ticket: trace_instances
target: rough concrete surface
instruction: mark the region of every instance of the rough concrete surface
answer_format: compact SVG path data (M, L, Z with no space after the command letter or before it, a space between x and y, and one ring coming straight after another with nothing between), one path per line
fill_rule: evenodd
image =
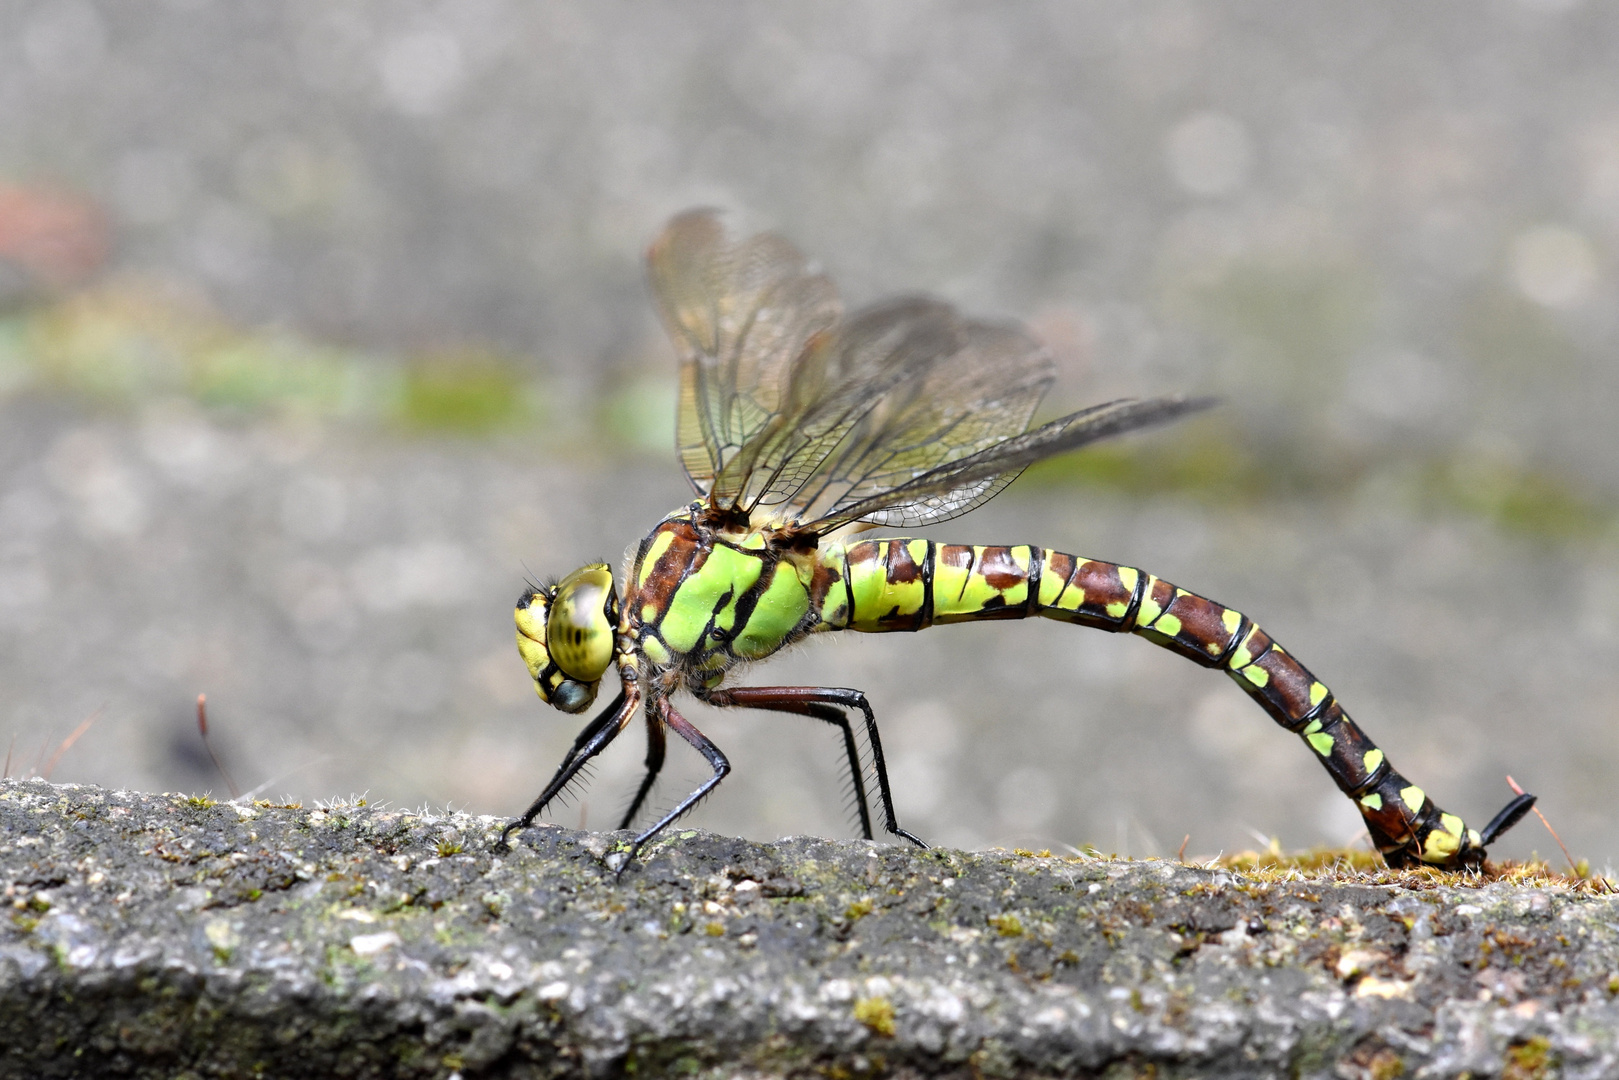
M580 1075L1021 1076L1613 1076L1619 1067L1619 900L1557 879L1334 873L1244 874L1165 861L940 850L801 838L765 845L689 831L671 834L617 880L601 858L621 837L538 826L497 855L498 819L345 805L306 809L28 782L0 783L0 864L9 916L0 928L0 1074L7 1076L565 1076Z
M1619 5L1599 0L986 2L638 3L633 0L284 0L273 5L176 0L0 0L0 355L0 738L35 772L86 716L99 717L49 777L140 790L224 790L195 733L194 698L208 693L216 748L242 787L291 802L344 793L498 814L519 810L574 739L578 726L541 706L511 641L510 609L526 582L621 556L691 493L673 455L675 357L647 293L641 253L669 215L697 204L731 208L738 228L778 228L827 269L851 306L918 290L1032 328L1059 358L1045 417L1122 395L1216 394L1224 405L1198 420L1059 462L932 536L947 543L1029 543L1139 567L1250 615L1325 682L1406 776L1474 825L1510 798L1503 773L1535 792L1578 858L1619 868L1619 140ZM1135 855L1238 850L1257 830L1289 847L1348 844L1364 825L1298 740L1280 733L1231 682L1148 644L1042 621L821 641L758 668L758 682L858 687L872 695L906 827L951 847L1096 845ZM694 823L733 836L848 835L835 737L826 725L694 706L688 714L737 766ZM642 747L617 744L569 826L609 824L638 779ZM471 437L465 416L428 391L457 387L533 423ZM672 752L666 794L676 799L707 775L699 755ZM1518 829L1497 854L1552 850L1543 832ZM402 429L380 421L407 399L428 407Z

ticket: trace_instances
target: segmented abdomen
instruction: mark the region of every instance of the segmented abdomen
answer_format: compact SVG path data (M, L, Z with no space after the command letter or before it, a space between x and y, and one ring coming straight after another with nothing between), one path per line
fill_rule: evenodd
M912 631L940 623L1040 616L1117 632L1134 632L1205 667L1223 669L1280 725L1303 738L1343 792L1354 799L1378 848L1392 866L1417 862L1453 866L1482 845L1478 834L1436 804L1389 765L1385 756L1346 714L1327 687L1245 615L1134 568L1027 546L942 545L919 539L890 539L826 548L821 555L843 576L842 596L835 585L823 603L822 628L871 632Z

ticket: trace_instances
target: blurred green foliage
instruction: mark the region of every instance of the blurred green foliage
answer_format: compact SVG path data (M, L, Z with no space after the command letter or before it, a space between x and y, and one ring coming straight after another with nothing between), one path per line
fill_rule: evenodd
M645 374L623 381L609 390L602 402L600 429L619 445L650 453L672 453L676 437L676 400L678 385L671 363L671 371Z
M271 408L326 417L384 413L399 378L396 365L358 351L312 344L282 332L243 332L201 306L151 289L129 286L82 292L56 303L11 314L0 322L0 366L12 391L27 389L70 392L116 406L160 396L185 396L216 409L247 411Z
M1364 340L1372 325L1376 300L1375 286L1366 274L1351 267L1324 265L1280 266L1258 263L1241 263L1192 291L1192 301L1201 323L1244 346L1264 345L1289 361L1279 370L1305 372L1320 369L1324 360L1342 358Z
M405 368L399 404L399 419L411 429L479 435L516 428L536 419L525 379L515 363L494 353L465 351L432 355L410 361Z
M279 330L242 330L200 305L151 289L129 285L92 290L0 317L0 393L65 392L116 407L161 397L183 396L211 409L235 413L277 412L371 424L405 433L481 437L515 431L550 453L583 446L595 454L668 454L674 442L674 372L632 372L608 381L594 403L570 422L566 408L545 408L552 390L523 358L468 346L401 357L311 342ZM1481 517L1502 530L1547 542L1591 542L1619 536L1619 510L1557 471L1452 447L1413 459L1410 447L1381 458L1376 450L1259 444L1229 416L1216 413L1141 438L1103 444L1032 467L1016 489L1028 496L1056 488L1091 488L1142 497L1170 495L1209 505L1238 506L1283 499L1345 497L1379 479L1415 512ZM1201 293L1208 317L1237 339L1298 353L1317 351L1343 356L1365 315L1363 291L1353 274L1282 277L1243 267ZM1520 309L1496 307L1496 318L1477 340L1505 357L1550 346L1548 332Z
M1243 387L1248 408L1287 414L1309 422L1322 417L1339 403L1347 364L1373 333L1377 307L1377 284L1366 270L1353 264L1309 261L1293 265L1243 260L1206 276L1192 275L1172 288L1167 307L1215 345L1229 370L1225 384Z
M1471 298L1464 308L1459 327L1459 340L1462 348L1489 372L1494 380L1515 376L1514 383L1532 379L1544 379L1550 371L1576 369L1578 362L1578 348L1546 310L1505 289L1488 289Z
M1101 444L1032 466L1018 484L1025 491L1043 487L1084 487L1133 493L1145 496L1175 494L1209 504L1249 503L1275 494L1279 486L1273 474L1260 468L1253 454L1219 422L1203 419L1182 430L1160 431L1145 439Z
M115 406L163 396L187 397L209 408L233 412L285 412L330 419L356 419L417 432L481 435L534 423L540 419L527 364L517 357L469 349L436 352L402 358L317 343L277 330L241 330L200 305L153 289L127 285L83 292L50 305L15 312L0 320L0 392L31 390L67 392Z
M1619 511L1572 486L1566 479L1546 471L1471 458L1455 458L1429 463L1422 490L1432 509L1484 517L1503 530L1548 541L1590 541L1619 533Z
M1385 480L1410 511L1428 514L1460 514L1485 520L1502 531L1543 542L1588 542L1619 537L1619 509L1550 470L1487 458L1466 450L1451 450L1414 461L1344 455L1334 458L1290 453L1286 446L1254 447L1228 425L1205 419L1182 430L1161 431L1146 439L1100 445L1032 466L1014 489L1027 494L1043 489L1082 488L1121 492L1141 497L1172 495L1207 505L1238 506L1285 499L1347 498L1376 480Z

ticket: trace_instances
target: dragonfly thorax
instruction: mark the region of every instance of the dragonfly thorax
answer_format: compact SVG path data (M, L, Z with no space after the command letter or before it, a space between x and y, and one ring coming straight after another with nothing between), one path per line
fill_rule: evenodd
M812 591L816 570L813 547L804 550L769 527L738 530L729 519L716 526L702 507L691 507L670 516L641 543L625 584L625 635L646 662L649 671L680 669L681 681L693 690L717 687L734 665L764 658L806 633L814 621Z
M515 613L518 648L528 667L540 698L565 712L576 713L590 707L613 656L618 613L617 594L609 567L597 562L578 569L554 586L528 590L518 602Z

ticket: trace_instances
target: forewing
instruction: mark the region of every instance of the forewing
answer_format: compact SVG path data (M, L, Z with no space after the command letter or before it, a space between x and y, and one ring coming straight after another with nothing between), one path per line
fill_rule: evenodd
M843 509L896 489L951 462L960 461L1022 433L1052 378L1052 361L1041 346L1016 326L964 320L945 303L904 299L853 315L832 349L836 370L860 373L836 392L828 392L801 418L801 437L816 442L816 451L792 453L761 499L764 504L780 503L773 517L809 521L836 515Z
M681 355L681 386L677 433L680 458L695 488L715 502L769 508L771 518L820 533L853 521L914 526L962 515L1004 489L1028 464L1111 435L1163 422L1210 403L1176 398L1110 402L1027 431L1027 424L1053 376L1046 350L1016 326L965 320L943 302L911 298L874 305L839 323L840 306L835 289L790 243L771 233L732 242L714 212L700 209L674 218L649 251L649 273L661 313Z
M841 307L834 285L823 275L812 271L803 255L785 239L770 233L732 242L714 211L697 209L675 217L648 250L649 277L664 322L679 352L681 366L677 440L681 462L695 488L717 500L736 499L746 486L755 460L776 434L792 425L788 412L795 372L813 374L819 350L816 342L836 327Z
M1121 399L1074 413L962 457L943 463L900 484L852 501L844 501L807 527L821 533L851 522L862 521L878 525L914 527L955 518L982 504L1010 484L1024 468L1036 462L1112 436L1166 422L1213 405L1215 399L1166 397L1146 400Z

